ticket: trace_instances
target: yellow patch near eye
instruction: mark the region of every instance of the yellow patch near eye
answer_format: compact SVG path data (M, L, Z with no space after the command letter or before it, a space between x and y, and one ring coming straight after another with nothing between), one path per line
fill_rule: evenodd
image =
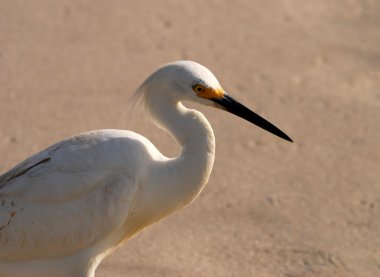
M217 98L215 99L220 99L224 97L224 90L221 88L217 89L209 88L203 88L203 91L197 92L197 95L203 98L210 99Z

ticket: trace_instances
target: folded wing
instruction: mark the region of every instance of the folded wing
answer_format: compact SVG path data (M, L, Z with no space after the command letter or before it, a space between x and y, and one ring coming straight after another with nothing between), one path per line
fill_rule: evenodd
M136 190L136 177L133 173L133 168L128 169L128 163L119 163L133 152L128 154L128 144L135 143L125 133L121 134L110 131L98 131L82 134L60 142L32 156L0 177L0 260L14 261L35 258L59 257L71 254L96 244L105 239L122 225L125 221Z

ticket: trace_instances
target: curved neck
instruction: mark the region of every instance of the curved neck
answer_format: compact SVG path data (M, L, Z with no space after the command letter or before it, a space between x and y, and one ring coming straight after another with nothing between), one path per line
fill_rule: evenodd
M210 175L214 160L215 150L215 140L212 128L204 116L200 112L185 108L179 100L173 99L165 94L152 94L146 96L146 105L155 123L170 134L181 146L181 153L178 157L165 160L156 164L153 170L156 174L152 175L156 187L152 191L157 194L151 198L160 199L161 204L156 207L165 207L162 213L170 212L183 206L191 202L201 191L207 182Z

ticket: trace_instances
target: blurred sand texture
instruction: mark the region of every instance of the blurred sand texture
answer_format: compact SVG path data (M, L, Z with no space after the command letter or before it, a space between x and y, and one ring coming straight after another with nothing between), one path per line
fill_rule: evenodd
M180 149L170 138L139 115L132 118L126 111L134 90L157 67L173 60L188 59L196 61L211 69L228 92L242 102L280 127L295 140L294 144L287 143L233 116L217 110L194 106L206 114L213 127L217 142L217 153L213 172L208 185L199 198L188 207L136 236L107 259L98 269L97 277L135 276L140 277L228 277L235 276L278 277L380 276L380 0L323 0L319 1L287 0L184 1L180 0L147 1L51 0L0 0L0 171L3 172L32 154L65 137L85 131L106 128L126 128L140 133L151 139L166 155L175 155Z

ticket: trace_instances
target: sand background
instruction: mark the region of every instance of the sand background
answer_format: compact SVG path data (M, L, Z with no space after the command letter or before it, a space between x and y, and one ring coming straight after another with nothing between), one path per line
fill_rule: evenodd
M138 115L132 120L126 112L130 97L139 84L158 66L174 60L189 59L202 63L213 71L227 91L242 102L280 127L295 140L294 144L287 143L237 118L223 112L196 106L206 114L214 129L217 141L216 161L208 186L192 205L138 235L107 259L98 269L97 276L166 276L228 277L233 276L380 276L380 6L377 0L333 0L311 1L298 0L174 1L97 1L0 0L0 172L5 171L31 154L65 137L89 130L105 128L127 128L143 134L150 139L167 155L176 155L178 148L169 137Z

